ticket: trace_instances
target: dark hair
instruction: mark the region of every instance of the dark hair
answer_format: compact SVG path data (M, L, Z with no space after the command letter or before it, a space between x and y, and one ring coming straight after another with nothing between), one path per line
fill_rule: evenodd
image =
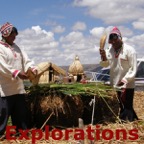
M113 33L109 35L109 40L114 40L118 39L118 35L117 34L113 34Z
M16 27L13 27L11 33L16 33L16 35L18 35L18 31Z

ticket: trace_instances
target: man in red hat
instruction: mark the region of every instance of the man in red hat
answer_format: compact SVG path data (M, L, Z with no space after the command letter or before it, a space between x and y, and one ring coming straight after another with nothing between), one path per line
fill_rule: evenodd
M110 80L111 86L113 86L115 87L117 91L117 95L120 103L120 112L119 116L122 121L127 121L125 120L132 121L137 120L138 118L133 108L134 86L135 88L135 77L137 70L137 58L135 49L132 47L123 43L121 33L117 27L114 27L111 31L109 35L108 41L110 45L110 47L105 50L100 49L100 54L102 59L101 63L100 61L101 66L105 67L110 66Z
M15 39L18 34L18 32L16 28L11 24L7 22L0 28L0 33L1 31L2 38L0 42L0 135L4 134L7 123L9 116L11 116L13 126L14 125L18 129L27 129L29 126L29 122L28 120L26 107L25 100L25 91L23 81L24 79L28 79L28 77L26 73L28 69L32 71L35 75L36 74L36 70L34 66L33 67L33 62L29 60L29 59L25 52L20 49L14 42Z

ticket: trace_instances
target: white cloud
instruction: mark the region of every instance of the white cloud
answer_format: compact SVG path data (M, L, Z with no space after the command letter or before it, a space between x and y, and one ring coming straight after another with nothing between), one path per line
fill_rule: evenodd
M77 22L76 22L72 28L72 30L76 31L79 30L81 31L86 30L86 26L87 27L85 23L83 22L79 22L81 21Z
M132 24L134 28L140 30L144 30L144 18L142 18L138 19L138 20L133 22Z
M105 30L105 28L103 27L97 27L93 28L91 31L90 29L90 34L94 35L92 36L100 37Z
M41 62L39 61L40 59L43 60L43 59L50 60L51 56L58 55L60 53L58 49L59 43L58 41L55 41L54 34L45 30L41 29L41 27L39 26L33 26L31 29L27 29L23 31L20 31L18 36L17 37L16 41L21 48L25 50L28 54L30 58L33 58L36 62L37 63Z
M100 60L99 49L99 45L100 37L104 31L109 31L112 27L113 26L106 27L108 28L100 27L96 27L90 30L90 35L85 36L82 32L74 31L73 31L64 36L60 36L62 37L57 41L55 40L55 36L53 32L47 31L43 29L39 26L34 26L30 29L26 29L22 31L20 31L16 41L20 47L26 51L31 59L32 59L37 63L39 63L45 61L50 61L57 64L58 65L70 65L73 60L76 54L77 55L78 55L82 63L98 63ZM144 42L141 40L144 39L144 35L127 38L127 36L132 36L132 31L126 27L120 26L119 28L124 36L124 40L138 49L138 51L141 51L142 46L143 48ZM137 42L136 44L134 43Z
M101 4L101 0L74 0L74 3L72 3L76 6L85 6L92 7L99 4L100 2Z
M97 0L74 0L74 6L76 7L75 11L78 7L82 7L81 12L84 12L80 16L85 14L85 17L82 18L75 16L75 22L71 21L68 23L68 16L73 15L73 11L66 15L62 16L59 14L61 18L56 15L50 15L51 17L48 16L46 22L40 22L45 24L41 26L38 25L19 31L19 34L16 40L19 46L27 52L30 58L31 58L37 63L45 61L50 61L59 65L67 65L71 64L74 59L75 55L78 55L82 63L93 63L97 64L100 60L99 49L99 44L100 38L105 31L108 34L112 27L116 25L120 30L122 34L124 42L131 44L137 50L138 57L143 55L144 36L143 34L144 26L143 28L144 23L144 19L139 17L143 17L144 9L143 10L144 1L142 0ZM88 18L84 22L84 18ZM67 18L67 20L64 21L64 18ZM85 33L87 29L89 32ZM42 26L46 26L43 29ZM75 24L72 26L73 22ZM60 19L60 21L57 20Z
M115 24L126 23L129 21L135 20L139 17L143 17L144 10L142 6L144 5L144 1L142 0L132 0L134 1L128 0L112 0L114 1L108 0L74 0L74 5L79 7L83 7L87 8L87 12L86 13L92 17L97 18L102 20L107 24Z
M55 27L54 27L52 31L55 33L63 33L65 31L65 27L63 27L59 25Z
M83 39L83 34L81 32L77 32L73 31L74 32L71 32L67 35L65 37L61 37L60 40L62 42L67 42L74 41L78 41L82 39Z

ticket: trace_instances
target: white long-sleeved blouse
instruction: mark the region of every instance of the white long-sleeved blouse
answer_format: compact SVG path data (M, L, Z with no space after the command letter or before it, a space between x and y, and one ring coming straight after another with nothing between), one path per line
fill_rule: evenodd
M127 84L126 88L134 88L135 86L135 77L137 70L137 57L136 52L134 48L126 44L123 44L123 46L119 54L120 55L116 55L113 48L111 47L110 47L106 49L106 53L107 61L102 61L101 60L100 65L104 67L109 66L110 66L110 81L112 86L116 85L121 81L122 81Z
M15 44L11 46L6 43L5 43L2 41L0 41L0 95L1 97L10 96L16 94L21 94L25 93L24 84L23 85L23 80L21 79L17 76L20 71L24 71L25 72L27 71L29 67L33 67L34 63L29 59L27 55L24 51L20 50L20 48Z

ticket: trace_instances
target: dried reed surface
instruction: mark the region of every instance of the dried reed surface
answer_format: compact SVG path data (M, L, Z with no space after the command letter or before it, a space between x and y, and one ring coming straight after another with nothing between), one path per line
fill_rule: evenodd
M107 123L98 125L101 127L99 128L102 132L102 130L107 129L112 130L114 134L117 129L123 129L127 131L127 140L123 140L122 136L120 140L116 140L115 137L108 141L101 138L101 140L96 140L90 141L85 135L85 137L84 141L76 141L73 134L70 135L68 140L65 140L64 136L60 141L55 140L54 141L50 135L49 140L45 140L44 138L41 139L36 141L36 144L143 144L144 142L144 92L135 92L134 103L134 108L137 114L141 120L133 122L129 122L121 124L117 122L113 123ZM0 141L0 144L32 144L32 140L31 139L29 140L22 140L10 141L4 140ZM128 139L128 131L134 128L138 130L138 134L139 138L137 140L133 140L133 141ZM89 125L85 125L84 128L85 131ZM93 129L96 129L95 125L92 126L90 125ZM75 130L75 128L71 128L71 130ZM62 130L64 134L64 132L66 130ZM43 136L45 134L44 132Z

